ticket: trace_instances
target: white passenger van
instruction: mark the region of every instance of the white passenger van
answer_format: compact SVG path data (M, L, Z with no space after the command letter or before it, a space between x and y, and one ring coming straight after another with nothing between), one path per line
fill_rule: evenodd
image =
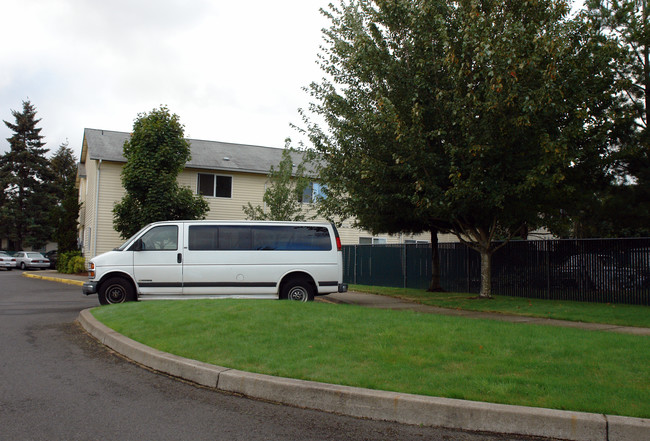
M341 242L334 224L301 222L221 221L167 221L149 224L115 250L97 256L89 262L89 281L83 284L83 293L88 295L97 293L101 305L147 299L196 298L276 298L310 302L315 296L347 291L347 285L343 283Z

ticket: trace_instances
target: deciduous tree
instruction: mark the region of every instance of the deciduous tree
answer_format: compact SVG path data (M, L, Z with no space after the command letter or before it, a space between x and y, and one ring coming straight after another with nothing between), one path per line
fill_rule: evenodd
M202 219L210 208L202 196L194 194L190 188L180 187L177 181L177 177L191 157L190 144L184 137L184 128L176 114L172 114L165 106L147 113L139 114L133 125L133 132L124 145L124 155L127 161L122 171L122 183L127 194L113 208L115 229L125 238L129 237L147 224L156 221L188 219Z
M418 230L439 228L456 234L459 239L481 253L482 269L481 298L491 296L491 255L500 245L495 243L496 236L507 239L525 228L535 228L543 223L543 215L554 203L575 158L584 153L574 142L585 126L586 118L581 95L574 93L575 79L562 76L576 66L578 49L571 37L568 3L560 0L533 1L353 0L324 11L333 23L325 32L325 42L319 63L328 77L309 89L315 101L305 115L310 140L325 159L321 174L328 186L329 211L345 216L355 216L359 225L375 230ZM324 119L326 128L310 121L313 113Z
M294 154L299 152L291 147L287 138L285 148L282 153L282 158L277 167L271 166L268 178L268 184L263 197L264 207L258 205L254 206L249 202L242 208L248 219L255 220L298 221L306 221L306 215L301 199L304 190L310 183L306 173L305 164L302 160L294 166Z

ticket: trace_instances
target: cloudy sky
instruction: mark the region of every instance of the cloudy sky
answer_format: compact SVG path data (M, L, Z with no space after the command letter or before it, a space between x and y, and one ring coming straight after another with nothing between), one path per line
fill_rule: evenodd
M289 123L301 123L297 109L308 105L310 98L301 88L322 77L316 61L323 30L329 23L318 11L331 0L20 0L3 2L0 27L0 120L15 122L10 110L22 111L22 101L29 99L36 108L47 146L53 153L66 139L77 156L80 152L84 128L130 131L137 115L163 105L178 115L185 126L185 137L248 144L282 147L285 137L300 138ZM4 124L0 126L0 153L10 149L6 139L13 134Z

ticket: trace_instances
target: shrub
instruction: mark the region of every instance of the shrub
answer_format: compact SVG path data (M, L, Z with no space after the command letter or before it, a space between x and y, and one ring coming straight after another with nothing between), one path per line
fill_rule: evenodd
M62 273L66 273L67 269L67 264L71 257L76 256L75 252L64 252L59 254L59 256L56 267L57 271L61 272Z
M75 274L87 271L86 270L86 266L85 259L80 256L73 256L68 262L67 269L69 274Z
M57 263L57 271L62 273L71 274L78 273L86 271L85 259L82 256L80 251L73 251L67 252L61 254Z

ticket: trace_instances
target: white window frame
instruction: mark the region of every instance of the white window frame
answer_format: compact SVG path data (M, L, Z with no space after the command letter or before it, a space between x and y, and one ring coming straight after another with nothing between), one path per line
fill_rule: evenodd
M325 198L324 189L325 185L318 182L312 181L308 185L303 191L300 197L300 203L305 204L313 204L316 200Z
M211 195L204 194L203 196L207 198L232 199L234 179L232 175L221 174L215 173L201 173L197 173L196 188L196 194L200 196L200 184L199 180L201 175L212 176L213 178L213 189ZM217 185L218 177L225 177L230 179L230 192L229 196L217 196Z

